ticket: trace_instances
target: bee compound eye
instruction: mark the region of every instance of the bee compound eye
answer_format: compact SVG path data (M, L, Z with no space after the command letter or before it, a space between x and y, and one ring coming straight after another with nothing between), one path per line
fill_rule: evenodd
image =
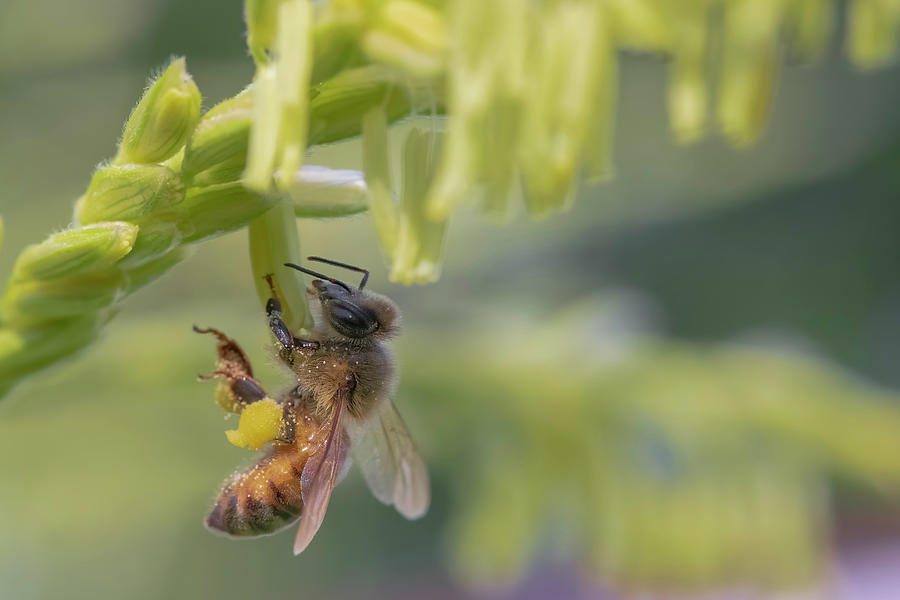
M332 310L332 314L335 319L350 327L362 327L364 324L360 316L353 311L338 307Z
M338 332L349 337L363 337L373 332L378 327L378 321L374 314L369 310L353 303L340 300L334 300L328 303L328 314L330 322Z

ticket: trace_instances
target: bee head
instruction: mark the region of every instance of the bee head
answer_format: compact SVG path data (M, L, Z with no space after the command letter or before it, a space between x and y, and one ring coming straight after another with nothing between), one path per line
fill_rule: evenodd
M354 287L338 280L290 263L285 265L318 278L312 281L310 293L318 298L323 319L339 335L350 339L361 340L365 338L387 339L397 332L399 319L396 307L388 298L363 290L368 277L368 271L360 268L317 257L309 257L309 260L315 260L365 273L359 287Z

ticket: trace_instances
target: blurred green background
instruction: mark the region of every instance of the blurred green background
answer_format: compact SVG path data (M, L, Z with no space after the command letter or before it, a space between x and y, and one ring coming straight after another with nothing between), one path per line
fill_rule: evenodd
M900 344L900 202L900 69L860 74L845 64L837 38L822 65L784 68L770 125L758 145L737 151L715 135L689 148L671 143L664 109L666 64L650 57L623 57L613 182L582 191L573 211L544 222L487 223L478 215L461 215L450 227L444 278L425 289L389 285L369 217L299 222L304 251L372 267L371 288L393 296L405 314L406 332L396 345L403 377L397 402L433 466L434 505L425 520L410 524L372 498L355 472L338 488L323 528L305 555L292 557L290 533L242 543L213 537L201 521L222 479L250 456L225 442L223 415L195 374L211 370L215 352L210 340L190 333L191 324L220 327L243 343L271 389L280 385L266 362L266 331L251 280L244 232L201 245L194 257L128 301L99 343L80 357L16 387L0 408L0 598L197 597L338 598L593 597L616 581L630 588L676 589L750 581L761 586L809 586L837 540L838 557L893 540L891 559L900 563L898 515ZM65 226L94 166L112 154L122 124L150 73L174 54L183 55L209 106L241 89L252 75L239 2L152 0L11 1L0 3L0 206L7 229L0 260L4 280L21 247ZM316 150L309 162L359 168L359 145L353 142ZM848 595L863 589L834 578L829 583Z

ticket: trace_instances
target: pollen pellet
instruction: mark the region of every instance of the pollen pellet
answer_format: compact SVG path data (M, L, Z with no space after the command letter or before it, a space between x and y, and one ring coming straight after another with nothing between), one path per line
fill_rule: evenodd
M241 414L238 429L225 431L229 442L238 447L244 447L254 450L259 449L265 444L277 438L281 430L283 410L281 406L271 399L267 398L248 405Z

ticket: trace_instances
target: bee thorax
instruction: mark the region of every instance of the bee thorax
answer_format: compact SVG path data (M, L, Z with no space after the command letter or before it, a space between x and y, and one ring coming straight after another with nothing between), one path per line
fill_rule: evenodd
M393 362L389 353L383 346L376 345L369 349L360 350L347 344L326 342L314 353L298 354L293 366L299 388L315 399L320 414L330 414L335 397L347 397L349 413L358 418L367 415L381 398L389 397L392 391L393 379ZM349 393L344 394L338 393L344 390Z

